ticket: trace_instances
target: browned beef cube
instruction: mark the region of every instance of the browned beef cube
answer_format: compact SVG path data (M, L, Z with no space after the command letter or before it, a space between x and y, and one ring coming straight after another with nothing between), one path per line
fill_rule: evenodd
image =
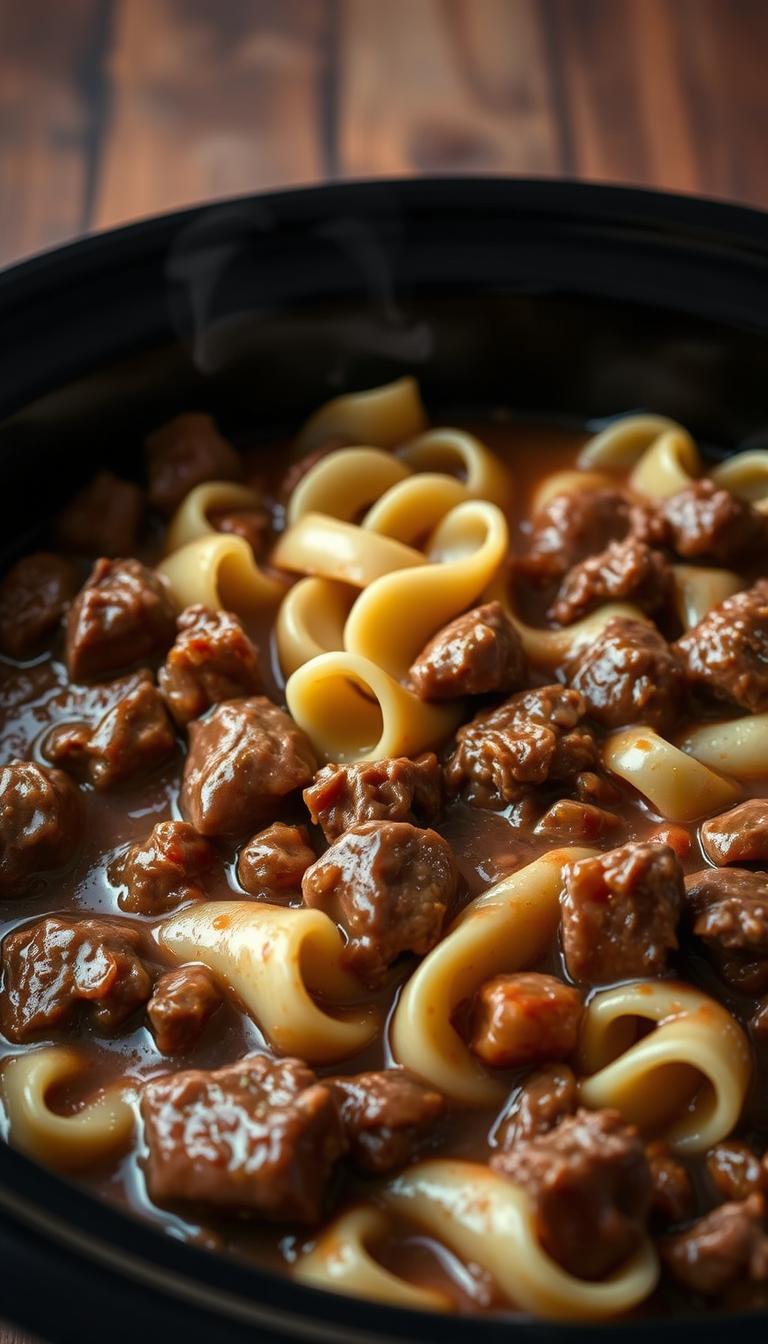
M721 866L733 863L755 862L765 864L768 859L768 802L764 799L754 799L744 802L724 813L703 823L700 829L701 846L705 855L711 863Z
M427 644L409 670L409 680L417 695L423 700L444 700L495 692L508 694L524 685L527 678L527 666L519 634L505 614L499 602L495 601L478 607L460 616L440 630Z
M431 824L438 818L442 804L442 774L436 755L430 751L412 760L407 757L389 758L378 761L347 765L330 764L321 769L310 787L304 790L303 797L313 823L320 825L327 840L332 842L351 826L370 820L407 821L416 824Z
M147 671L127 679L125 692L92 729L84 723L59 724L46 736L43 749L49 760L100 790L116 787L137 775L147 773L169 758L176 748L176 739L162 699Z
M533 972L523 972L514 974L499 974L483 983L474 996L469 1018L469 1046L490 1067L510 1068L563 1059L572 1053L576 1046L582 1013L581 997L578 991L552 976Z
M707 1297L718 1298L742 1282L768 1283L768 1235L766 1231L766 1210L763 1196L754 1194L744 1201L723 1204L685 1230L669 1237L662 1245L662 1257L667 1270L675 1281L686 1289Z
M135 559L106 560L102 558L96 562L89 578L70 608L67 623L66 657L70 675L74 680L98 677L164 653L174 639L175 617L167 590L159 576Z
M156 1202L191 1201L275 1221L316 1222L321 1216L326 1188L334 1166L346 1145L334 1088L318 1081L308 1066L295 1059L273 1061L260 1054L214 1071L189 1070L151 1081L144 1087L141 1106L148 1149L146 1173L150 1197Z
M686 560L709 560L722 564L729 564L747 555L753 556L765 551L768 541L768 519L747 502L741 501L706 477L694 482L659 505L659 515L666 534L665 539L670 548Z
M18 897L36 874L60 867L70 859L79 843L82 830L82 799L76 787L65 773L28 761L14 760L0 769L0 898Z
M592 804L569 799L560 799L553 803L537 823L534 833L567 844L600 845L614 841L624 828L624 822L615 814Z
M691 1214L694 1202L694 1191L689 1173L683 1165L673 1154L668 1144L660 1140L646 1144L646 1157L650 1167L652 1186L652 1212L669 1223L680 1222Z
M548 613L550 619L567 626L581 618L606 601L630 601L651 614L664 606L671 592L672 572L663 554L632 535L622 542L613 542L603 551L582 561L565 575L554 603Z
M694 936L703 942L721 977L734 988L748 994L764 993L768 987L768 878L766 874L738 868L708 869L690 875L685 879L687 912Z
M119 478L109 471L100 471L71 502L60 516L58 527L59 536L64 546L80 554L111 557L131 554L135 549L145 506L144 494L137 484Z
M574 1113L578 1104L578 1088L574 1074L566 1064L558 1063L533 1072L526 1079L513 1099L512 1105L504 1116L496 1136L499 1149L505 1152L516 1143L549 1132L567 1116Z
M569 975L575 980L597 985L638 977L658 975L665 969L668 952L678 947L676 930L684 899L683 870L672 848L653 842L628 844L602 855L586 858L567 866L565 891L561 900L563 948Z
M159 686L177 723L182 726L205 713L212 705L258 691L261 685L257 650L235 615L225 611L213 612L200 604L187 608L179 618L177 637L158 676Z
M275 823L251 838L240 852L237 868L238 881L248 894L267 901L278 901L300 893L304 872L316 859L305 828L281 823Z
M304 904L323 909L344 929L348 940L341 960L373 988L384 980L388 966L404 951L424 956L440 938L445 916L457 893L458 873L455 859L445 840L434 831L418 829L408 823L371 821L348 829L305 873L302 884Z
M728 598L708 612L696 626L681 637L675 647L682 660L687 678L693 686L707 691L716 697L733 703L752 713L759 713L768 709L768 580L762 579L751 588Z
M753 1194L768 1191L768 1163L765 1158L760 1159L750 1146L742 1140L730 1138L714 1146L706 1155L706 1169L710 1180L720 1198L727 1201L742 1200Z
M0 1001L0 1016L3 1031L12 1041L24 1041L66 1025L79 1007L98 1031L111 1032L122 1024L152 993L152 977L141 954L141 936L136 929L118 920L80 919L50 916L14 931L4 939L2 950L4 993Z
M117 901L123 910L144 915L158 915L174 908L183 902L204 897L200 879L215 859L215 850L211 842L200 836L188 823L166 819L155 824L145 841L132 845L109 866L109 880L122 888Z
M601 1278L637 1250L646 1229L652 1194L650 1170L637 1129L624 1123L617 1110L580 1110L551 1131L517 1143L491 1158L491 1165L524 1189L534 1209L539 1238L550 1255L570 1273L586 1279Z
M594 769L598 762L598 749L592 732L582 721L586 711L584 700L578 693L557 684L516 694L495 709L483 711L457 732L455 748L446 765L445 777L450 791L457 792L465 786L470 801L481 806L500 806L518 801L533 789L550 781L560 782L574 779L581 771Z
M192 488L207 481L238 479L243 471L239 455L218 430L212 416L202 413L187 413L176 417L148 436L145 444L148 470L150 504L163 513L170 516Z
M248 543L257 558L262 556L268 548L271 530L270 518L265 508L257 508L246 510L213 510L208 516L209 521L216 531L240 537Z
M606 728L616 728L633 723L642 723L662 732L671 727L680 712L684 687L684 675L678 657L654 626L646 622L623 617L612 617L589 644L580 647L571 659L567 670L570 684L583 698L590 716Z
M185 765L180 801L182 811L200 834L236 836L243 835L271 817L286 797L309 784L317 769L317 762L310 741L288 715L264 696L227 701L215 707L205 720L192 720L189 729L189 752Z
M36 652L45 639L57 629L76 587L73 565L65 557L45 552L36 552L23 557L8 570L0 583L0 651L15 658L24 658Z
M618 489L607 488L556 495L534 516L529 550L523 561L523 572L534 581L548 582L558 580L586 557L604 551L610 542L623 539L630 530L632 505L628 494Z
M210 971L202 965L190 964L166 972L159 977L147 1006L147 1015L153 1031L158 1050L165 1054L178 1054L188 1051L196 1044L207 1022L222 1002L222 994Z
M444 1112L446 1105L441 1094L419 1082L402 1069L394 1068L347 1077L335 1077L331 1081L339 1096L341 1116L353 1162L363 1173L382 1174L403 1167L416 1153Z

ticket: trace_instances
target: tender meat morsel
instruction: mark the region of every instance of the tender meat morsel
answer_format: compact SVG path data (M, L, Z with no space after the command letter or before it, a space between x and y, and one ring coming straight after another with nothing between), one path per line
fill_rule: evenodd
M632 535L623 541L610 543L606 550L589 557L567 572L547 616L562 625L570 625L606 601L630 601L648 613L653 613L665 604L671 592L672 572L663 554Z
M332 842L351 826L373 820L406 821L416 824L429 824L438 819L442 805L442 773L435 753L425 753L413 760L407 757L387 758L378 761L347 765L330 764L320 770L310 787L304 790L303 797L313 823L320 825L327 840Z
M599 985L632 978L659 975L665 968L668 951L678 948L676 930L684 899L683 871L673 849L656 843L639 841L567 866L565 891L561 899L563 948L569 975L575 980Z
M698 480L659 504L659 516L665 535L665 543L685 560L704 559L726 564L748 555L755 556L765 551L768 540L768 520L749 503L740 500L707 478Z
M768 580L762 579L751 588L728 598L708 612L697 625L683 635L674 646L683 663L687 677L693 686L708 691L714 696L731 702L752 713L760 713L768 709Z
M763 1283L768 1282L768 1236L765 1225L766 1211L764 1199L760 1194L754 1194L744 1201L723 1204L685 1230L666 1239L661 1248L663 1261L669 1273L683 1287L707 1297L718 1297L742 1282Z
M300 892L304 873L317 857L310 845L307 832L304 827L275 823L251 838L240 852L237 868L238 881L247 893L259 899L277 901Z
M126 680L126 692L102 717L94 728L82 723L59 724L46 736L43 750L50 761L100 790L110 789L137 775L150 771L167 759L176 750L176 739L162 699L147 671Z
M180 800L181 810L199 833L206 835L239 836L251 831L261 822L269 820L286 796L307 785L317 771L317 762L310 741L286 713L263 696L230 700L216 706L205 719L191 721L189 728L189 751L185 764Z
M611 542L622 540L630 530L633 507L627 492L606 488L554 495L534 517L529 551L522 561L522 570L532 581L545 583L558 580L588 556L604 551Z
M562 798L553 803L535 826L535 834L570 844L598 845L617 839L617 832L624 830L624 822L615 814L588 803Z
M691 1214L694 1202L694 1192L690 1177L686 1169L678 1159L674 1157L667 1143L658 1140L647 1145L645 1151L650 1168L652 1184L652 1211L669 1223L680 1222Z
M616 1110L585 1111L581 1109L547 1133L517 1142L509 1149L491 1156L491 1166L523 1188L531 1201L542 1246L567 1271L582 1278L597 1279L610 1272L637 1249L644 1234L652 1196L651 1173L636 1127L625 1124Z
M20 659L36 652L42 643L58 626L76 587L73 566L65 557L45 552L36 552L23 557L10 568L0 581L0 652Z
M202 413L187 413L176 417L148 436L145 443L148 471L150 504L163 513L170 516L192 488L207 481L238 479L243 471L239 455L218 430L212 416Z
M261 680L258 663L258 652L235 615L225 611L214 612L201 605L187 607L177 622L178 635L158 675L158 683L176 723L182 726L206 712L213 704L253 693L261 688Z
M240 511L215 510L208 513L208 521L216 531L241 537L248 543L256 557L260 557L267 550L271 528L270 519L266 510L260 508Z
M466 786L470 801L481 806L498 806L517 801L533 789L549 781L566 781L595 768L598 761L597 745L590 729L581 722L586 711L584 699L576 692L557 684L516 694L495 709L483 711L457 732L455 748L446 765L445 775L448 788L454 793Z
M743 802L730 810L703 823L700 829L700 839L703 852L711 863L720 866L736 863L756 862L764 864L768 862L768 799L753 799Z
M18 897L36 874L60 867L68 861L79 843L82 830L82 799L76 787L66 774L31 761L14 760L0 769L0 898Z
M153 1080L144 1087L141 1105L148 1151L146 1175L150 1197L156 1202L193 1201L274 1221L316 1222L321 1215L326 1187L334 1166L346 1147L336 1094L331 1086L318 1081L312 1071L298 1059L286 1059L275 1062L260 1054L210 1072L194 1069Z
M119 478L109 471L100 471L71 502L59 517L58 532L62 544L69 549L82 554L111 557L131 554L135 549L145 506L144 493L135 483Z
M159 977L147 1006L147 1014L158 1050L165 1054L177 1054L185 1052L195 1045L209 1019L222 1002L222 994L209 970L202 965L190 964L166 972Z
M152 993L152 976L140 954L141 936L135 928L121 922L91 918L79 919L51 916L16 930L5 938L2 949L4 992L0 1000L0 1019L3 1031L10 1040L21 1042L68 1024L77 1008L84 1010L92 1026L101 1032L111 1032L121 1025Z
M576 1046L582 1011L581 997L578 991L552 976L533 972L500 974L486 981L476 993L470 1010L469 1031L469 1046L488 1066L506 1068L562 1059L572 1053Z
M89 578L70 608L67 621L66 656L69 673L73 680L98 677L164 653L174 639L175 619L170 599L161 579L153 571L134 559L109 560L102 558L96 562Z
M551 1131L563 1119L576 1111L578 1103L578 1087L572 1070L566 1064L560 1063L532 1072L519 1090L511 1108L502 1121L496 1136L499 1148L504 1152L516 1143Z
M695 937L702 940L723 979L734 988L746 993L761 993L768 989L768 875L738 868L705 869L687 876L685 880L688 921Z
M408 823L371 821L348 829L304 874L302 889L305 905L325 910L344 930L348 940L341 960L372 988L381 983L390 964L404 951L424 956L439 939L447 911L455 898L458 882L457 864L446 841L433 830L422 830Z
M676 655L655 627L647 622L624 617L612 617L588 644L579 647L569 661L566 669L570 684L583 698L589 715L604 727L615 728L638 722L663 732L672 726L680 711L684 687L683 670Z
M348 1142L352 1161L363 1173L382 1174L403 1167L414 1155L445 1110L445 1103L441 1094L416 1080L403 1070L395 1068L329 1080L338 1092L342 1121Z
M204 893L198 880L211 865L215 857L213 844L195 832L194 828L185 822L166 820L155 824L146 840L131 845L125 853L113 861L108 870L110 883L124 887L117 901L123 910L144 915L162 914L185 901L203 898Z
M707 1153L706 1160L707 1173L719 1196L725 1201L736 1201L746 1199L750 1194L768 1191L768 1165L765 1159L760 1159L746 1143L738 1139L730 1138L716 1145Z
M527 678L527 667L520 637L498 602L494 601L476 608L460 616L440 630L427 644L409 670L408 677L417 695L423 700L442 700L489 693L509 693L523 686Z

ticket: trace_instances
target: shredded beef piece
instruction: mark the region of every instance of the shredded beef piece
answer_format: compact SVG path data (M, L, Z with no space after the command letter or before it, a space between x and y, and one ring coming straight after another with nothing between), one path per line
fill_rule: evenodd
M213 510L208 516L208 520L216 531L241 537L248 543L256 557L261 557L267 549L271 528L269 515L263 507L244 510Z
M205 719L191 721L189 728L189 752L185 764L180 800L181 810L202 835L242 836L271 817L286 797L309 784L317 769L317 762L310 741L286 713L263 696L229 700L215 707Z
M140 953L142 942L140 932L119 920L79 919L51 916L16 930L4 939L2 949L4 993L0 1001L0 1016L3 1031L12 1041L21 1042L66 1025L80 1007L96 1030L107 1034L121 1025L152 993L152 976Z
M679 715L684 689L683 670L676 655L654 626L647 622L624 617L612 617L589 644L580 646L569 661L567 671L570 684L583 698L588 714L604 727L613 728L639 722L663 732L673 724Z
M304 872L317 859L304 826L287 825L277 822L252 837L240 852L237 868L238 881L248 894L267 901L278 901L300 893Z
M158 1050L165 1054L178 1054L188 1051L196 1044L207 1022L222 1002L222 994L210 971L205 966L190 964L166 972L159 977L147 1006L147 1015L153 1031Z
M323 909L344 929L348 940L341 960L372 988L383 982L389 965L404 951L424 956L439 939L446 915L455 897L458 884L458 870L452 852L444 839L432 830L422 830L408 823L373 821L349 828L304 874L302 885L304 905Z
M542 1246L566 1271L585 1279L602 1278L637 1249L644 1235L652 1196L651 1173L636 1127L626 1125L616 1110L580 1111L547 1133L519 1141L506 1151L492 1155L491 1166L523 1188L531 1201Z
M96 561L89 578L70 608L67 621L66 656L70 677L74 680L98 677L164 653L173 640L175 629L175 616L166 588L158 575L135 559L102 559Z
M748 994L762 993L768 988L768 878L767 874L736 868L708 869L688 875L685 880L688 920L694 936L703 942L721 977L734 988Z
M327 840L332 842L351 826L372 820L406 821L416 824L431 824L438 818L442 805L442 774L436 755L430 751L412 760L407 757L387 758L378 761L347 765L330 764L321 769L303 795L313 823L320 825Z
M755 862L765 864L768 860L768 799L753 799L744 802L724 813L703 823L700 829L700 839L703 852L711 863L720 866L736 863Z
M188 823L166 819L155 824L146 840L132 845L109 866L109 878L113 885L124 887L117 899L123 910L145 915L162 914L189 900L201 899L204 895L199 878L211 865L215 857L214 847L209 841L198 835Z
M0 584L0 652L15 658L22 659L38 651L43 641L57 629L76 588L74 572L71 562L64 557L46 552L36 552L20 558L4 575Z
M176 750L176 739L162 699L147 670L125 680L126 691L92 728L83 723L64 723L57 726L45 737L44 750L46 758L101 791L121 785L128 779L151 770L166 760Z
M581 997L578 991L552 976L533 972L522 972L514 974L499 974L483 983L474 996L470 1012L469 1046L490 1067L512 1068L552 1060L561 1060L572 1053L576 1046L582 1013Z
M628 534L631 525L632 503L626 492L616 489L606 488L554 495L534 517L529 552L522 560L522 570L531 581L547 583L559 579L588 556L604 551L611 542L621 540Z
M565 891L561 899L563 948L569 975L578 981L601 985L635 977L656 976L664 970L668 952L678 947L676 930L684 898L683 871L673 849L659 844L634 842L598 856L586 858L567 866Z
M690 1215L694 1202L694 1192L690 1177L686 1169L680 1161L674 1157L668 1144L662 1141L655 1141L646 1145L645 1153L650 1167L652 1186L652 1210L667 1222L674 1223L679 1222Z
M146 1175L150 1196L155 1202L190 1201L274 1221L316 1222L322 1214L325 1192L333 1168L346 1147L335 1091L298 1059L273 1061L261 1054L213 1071L192 1069L150 1081L144 1088L141 1106L148 1149Z
M130 554L135 551L145 505L144 493L137 484L119 478L109 471L100 471L75 497L60 515L58 529L60 540L66 548L81 554L111 557Z
M70 859L80 840L82 829L82 799L76 787L66 774L31 761L14 760L0 769L0 898L18 897L36 874L60 867Z
M751 588L728 598L710 610L697 625L683 635L674 647L682 661L687 678L694 687L707 691L717 698L729 701L752 713L760 713L768 709L768 579L761 579Z
M707 1153L706 1160L707 1173L719 1196L726 1201L745 1200L750 1194L768 1191L768 1166L765 1159L760 1159L746 1143L738 1139L730 1138L716 1145Z
M158 683L176 723L183 727L206 712L214 704L257 692L261 686L257 649L250 640L237 616L225 611L212 611L200 604L185 609L177 621L177 637L158 675Z
M362 1172L380 1175L402 1168L416 1153L445 1111L445 1102L441 1094L419 1082L402 1069L394 1068L347 1077L336 1077L329 1080L338 1093L341 1116L353 1163Z
M711 480L705 478L695 482L659 504L659 516L664 529L666 544L685 560L706 559L722 564L729 564L748 554L752 556L765 551L768 540L768 520L749 503L740 500Z
M425 700L444 700L494 692L508 694L524 685L527 678L527 667L520 637L497 600L463 614L440 630L427 644L409 670L409 681L418 696Z
M617 838L617 832L624 830L624 822L615 814L588 803L565 799L561 799L553 803L535 826L535 834L568 844L601 845Z
M584 560L566 573L555 600L548 613L549 618L563 625L570 625L606 601L630 601L651 614L664 606L671 592L672 572L663 554L632 535L620 542L611 542L605 550Z
M762 1195L754 1194L744 1201L723 1204L685 1230L667 1238L662 1245L662 1258L669 1273L682 1287L707 1297L719 1297L742 1281L764 1283L768 1281L768 1236L765 1225L766 1215L765 1201Z
M520 1088L509 1111L504 1117L497 1135L498 1146L503 1151L509 1150L514 1144L550 1132L563 1119L576 1111L578 1103L578 1088L574 1074L566 1064L558 1063L531 1073Z
M176 417L148 436L145 443L148 471L150 504L169 517L192 488L210 480L234 480L240 477L242 470L239 455L219 432L212 416L202 413L187 413Z

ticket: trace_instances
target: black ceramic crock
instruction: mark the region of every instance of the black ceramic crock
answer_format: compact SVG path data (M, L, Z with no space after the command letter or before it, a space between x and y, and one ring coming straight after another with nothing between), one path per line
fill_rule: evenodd
M716 451L768 441L768 219L755 211L691 199L575 184L473 179L339 185L212 205L136 225L48 253L0 274L0 538L6 559L28 542L44 517L97 465L135 471L140 439L164 418L184 409L210 408L225 427L252 438L299 425L306 412L337 391L373 386L409 370L419 377L428 405L438 414L503 406L518 412L583 422L642 407L676 417ZM252 1267L188 1247L93 1199L0 1144L0 1314L54 1341L196 1341L289 1340L382 1344L386 1341L569 1344L599 1340L667 1344L689 1329L700 1344L737 1334L742 1344L757 1344L768 1336L768 1317L701 1316L594 1326L556 1326L523 1318L445 1319L312 1291Z

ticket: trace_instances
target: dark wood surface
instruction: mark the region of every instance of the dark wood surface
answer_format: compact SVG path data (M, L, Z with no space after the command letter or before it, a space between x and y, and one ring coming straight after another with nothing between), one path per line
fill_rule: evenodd
M90 231L201 200L266 188L354 176L478 172L575 176L708 194L768 206L768 0L0 0L0 265ZM21 1344L17 1332L0 1327L0 1344Z

